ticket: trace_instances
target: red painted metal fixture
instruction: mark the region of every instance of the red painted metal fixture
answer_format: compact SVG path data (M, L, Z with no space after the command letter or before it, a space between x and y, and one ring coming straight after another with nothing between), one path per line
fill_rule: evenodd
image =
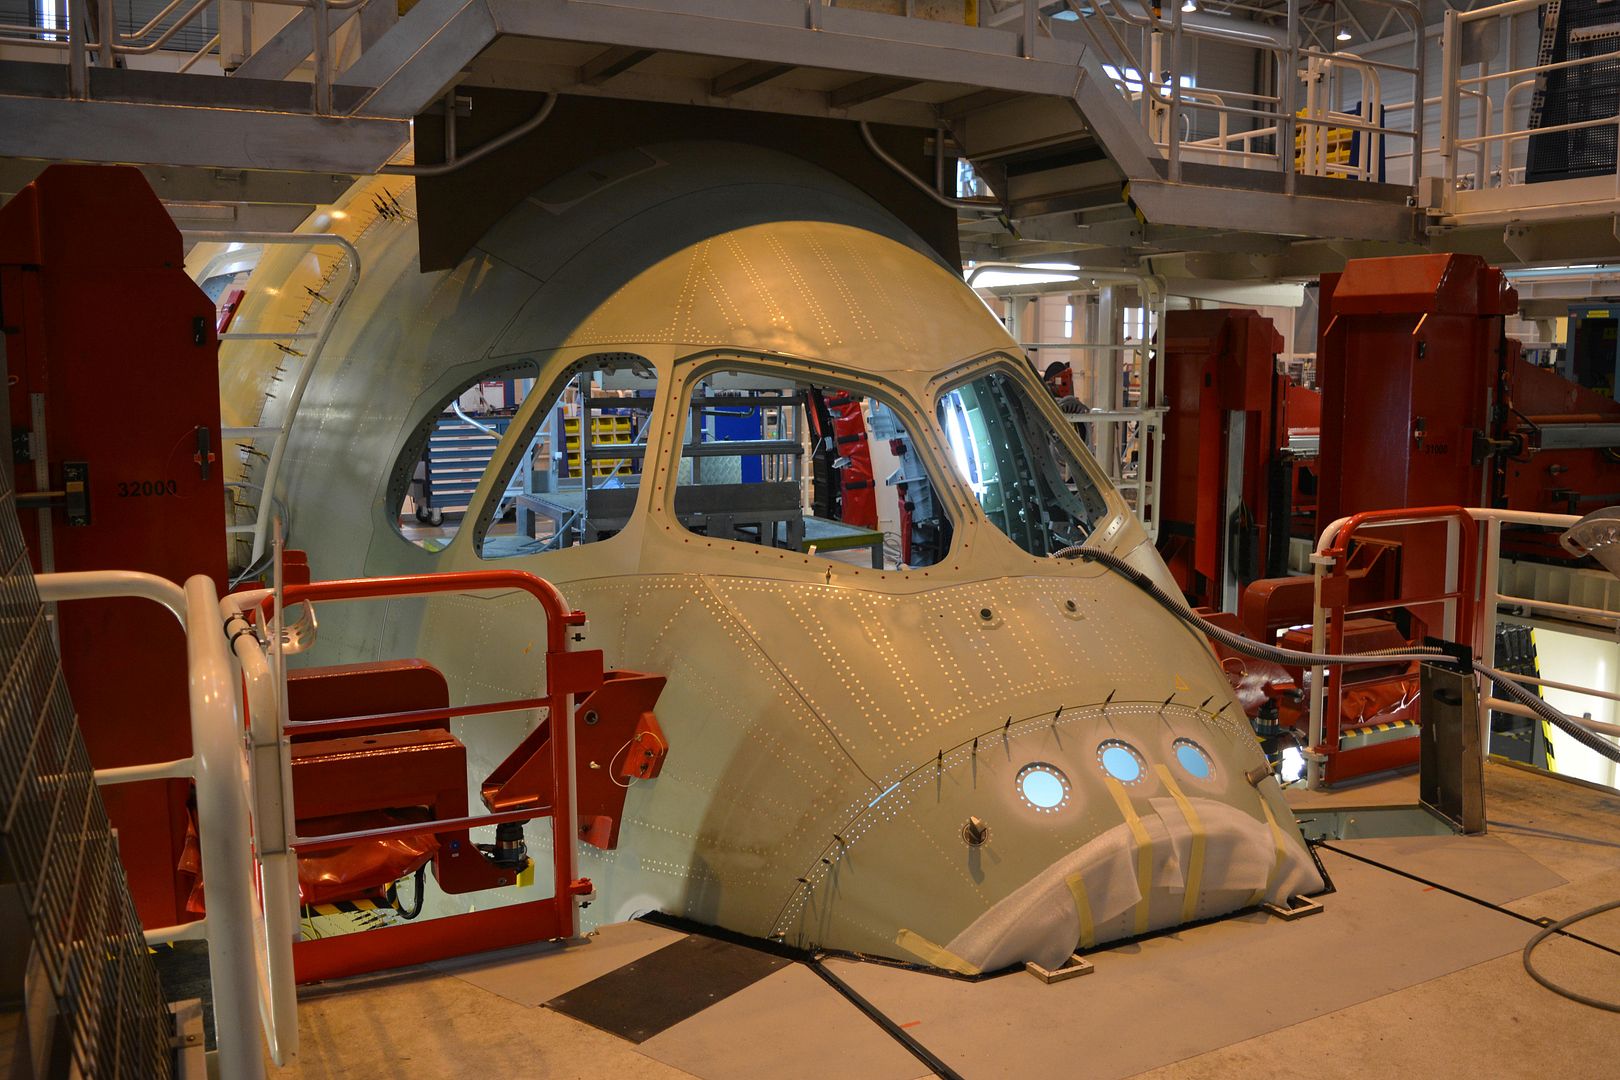
M552 895L539 900L295 943L294 964L299 982L345 976L539 940L573 937L577 930L576 898L591 893L590 880L574 876L573 839L611 848L616 842L628 784L658 775L669 744L651 711L665 683L662 676L603 670L600 650L570 650L570 629L585 622L550 583L521 571L497 570L299 584L285 587L286 605L488 590L520 590L538 601L546 615L545 692L541 697L453 706L440 673L420 661L310 669L289 680L289 720L284 730L293 740L294 803L299 835L293 839L305 900L375 896L383 884L426 864L445 893L457 893L510 885L529 864L520 829L500 828L546 816L552 823ZM481 787L488 813L469 814L465 747L449 731L451 719L543 708L546 716ZM475 845L470 829L497 825L496 844ZM567 725L553 722L572 711L579 736L577 757ZM306 862L331 874L303 873Z

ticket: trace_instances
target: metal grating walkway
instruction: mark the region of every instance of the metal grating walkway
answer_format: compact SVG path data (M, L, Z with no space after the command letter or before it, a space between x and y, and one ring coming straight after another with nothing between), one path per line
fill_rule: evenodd
M19 889L31 923L33 945L56 1001L58 1034L70 1047L76 1073L88 1077L162 1078L172 1075L171 1020L128 891L117 848L67 690L51 630L38 595L19 524L9 470L0 470L0 737L0 859Z

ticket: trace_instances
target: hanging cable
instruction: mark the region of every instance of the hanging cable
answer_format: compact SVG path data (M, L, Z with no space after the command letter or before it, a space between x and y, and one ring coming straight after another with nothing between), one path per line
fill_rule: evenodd
M400 902L398 891L398 882L391 882L387 887L385 898L401 917L407 920L412 920L419 916L423 907L425 895L425 878L426 862L415 870L415 898L411 909L406 909Z
M1423 645L1353 654L1318 654L1285 649L1252 640L1207 621L1192 611L1181 597L1168 594L1152 580L1116 554L1087 547L1073 546L1054 553L1053 558L1074 558L1103 565L1143 591L1173 615L1211 639L1236 652L1285 665L1333 666L1398 662L1434 662L1449 659L1442 650ZM1593 729L1561 711L1505 674L1476 660L1471 664L1474 671L1493 680L1506 695L1604 758L1620 763L1620 748Z

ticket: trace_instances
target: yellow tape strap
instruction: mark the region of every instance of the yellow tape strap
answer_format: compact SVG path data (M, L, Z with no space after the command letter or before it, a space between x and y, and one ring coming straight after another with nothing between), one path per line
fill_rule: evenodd
M1144 934L1148 928L1150 891L1152 882L1153 847L1151 838L1132 805L1129 797L1120 782L1111 777L1104 777L1104 782L1132 833L1138 846L1138 885L1141 898L1136 908L1135 933Z
M1080 928L1079 944L1084 948L1092 948L1096 943L1095 922L1081 873L1075 873L1065 879L1073 897Z
M1268 874L1265 886L1251 897L1249 902L1251 906L1259 903L1271 892L1286 856L1286 840L1266 797L1256 791L1273 839L1274 857L1272 868Z
M1191 833L1191 847L1185 884L1182 920L1187 923L1194 919L1201 886L1202 871L1205 859L1206 834L1200 818L1187 798L1176 783L1171 773L1165 765L1158 764L1154 767L1188 823Z
M979 975L981 970L950 951L909 929L900 928L895 940L897 945L933 966L967 975Z

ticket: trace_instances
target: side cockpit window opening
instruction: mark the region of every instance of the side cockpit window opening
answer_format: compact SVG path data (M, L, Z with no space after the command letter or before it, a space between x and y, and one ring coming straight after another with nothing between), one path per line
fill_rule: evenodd
M475 489L494 457L501 438L533 386L536 367L526 361L484 373L460 387L431 410L408 441L393 478L391 497L396 527L406 539L432 552L448 547L467 516Z
M1054 427L1024 384L1007 371L992 369L942 394L936 409L952 461L991 521L1023 550L1040 557L1085 541L1113 515L1096 479Z
M674 501L675 512L684 528L712 539L772 547L880 569L895 570L930 566L942 560L951 544L952 526L914 441L912 426L903 410L867 391L818 382L788 373L738 369L713 372L695 383L687 401Z
M595 354L569 369L527 420L519 454L508 460L480 519L476 540L480 556L489 559L532 554L601 541L616 535L628 523L638 499L657 384L655 368L639 355Z

